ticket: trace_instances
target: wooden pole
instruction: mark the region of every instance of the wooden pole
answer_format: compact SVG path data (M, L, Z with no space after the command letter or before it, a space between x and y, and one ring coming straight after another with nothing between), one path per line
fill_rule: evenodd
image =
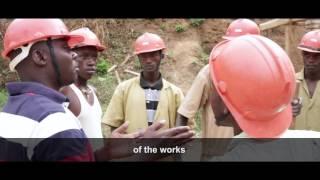
M137 76L138 76L141 74L127 69L123 71Z
M114 65L110 68L109 68L107 72L109 73L114 70L117 66L118 65Z
M121 80L119 74L117 70L115 70L115 74L119 85L121 82Z
M292 34L291 33L291 24L287 24L285 28L285 51L286 51L288 55L290 55L290 51L291 39Z

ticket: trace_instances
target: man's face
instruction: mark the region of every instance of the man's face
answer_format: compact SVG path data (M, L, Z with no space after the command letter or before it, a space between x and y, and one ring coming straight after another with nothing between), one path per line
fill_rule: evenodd
M211 94L210 96L210 100L211 106L215 116L217 126L230 126L234 125L232 123L233 117L227 108L222 99L219 95L214 86L214 89Z
M302 51L302 54L304 63L304 67L306 72L309 73L315 74L316 73L320 73L320 53L315 53L304 51Z
M60 68L61 78L62 85L68 85L73 83L76 77L76 72L77 64L75 60L76 55L69 47L66 40L64 39L56 39L58 40L53 40L52 43L53 48L59 68Z
M234 135L237 135L241 133L242 131L241 129L223 101L216 90L214 85L213 84L213 89L210 95L210 101L211 105L216 121L216 123L218 126L222 126L233 127Z
M139 60L141 65L144 72L155 72L159 71L159 68L162 57L163 56L161 51L154 51L152 52L142 53L138 55Z
M78 48L74 50L77 54L77 57L76 57L78 64L79 68L78 72L78 76L82 78L83 79L88 80L95 74L96 70L97 62L98 52L96 48L92 46L88 46L84 47Z

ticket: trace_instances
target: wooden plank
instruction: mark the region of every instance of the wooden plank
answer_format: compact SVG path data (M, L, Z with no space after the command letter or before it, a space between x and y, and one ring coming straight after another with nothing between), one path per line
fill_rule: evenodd
M259 25L261 31L262 29L262 31L265 30L270 29L278 26L286 24L290 22L290 19L274 19L263 23Z
M114 70L117 66L118 65L114 65L110 68L109 68L107 72L109 73Z
M127 69L123 71L137 76L138 76L141 74Z
M119 74L117 70L115 70L115 74L119 85L121 82L121 80Z
M274 19L269 21L268 21L260 24L259 26L261 31L277 27L283 25L288 24L294 22L302 21L306 19Z
M289 56L290 53L290 51L291 39L290 41L291 37L291 26L289 23L287 26L286 24L285 31L285 50Z
M306 27L304 28L311 29L319 29L320 27L320 20L318 19L312 19L310 20L306 20L304 24L302 24Z

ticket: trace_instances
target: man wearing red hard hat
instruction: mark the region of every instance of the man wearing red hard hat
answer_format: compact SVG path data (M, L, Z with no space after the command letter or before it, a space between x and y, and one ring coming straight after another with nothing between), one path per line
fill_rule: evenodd
M233 131L232 127L217 126L215 122L215 118L210 104L210 95L212 91L213 86L210 75L209 70L209 65L205 65L199 72L195 78L192 84L178 110L179 116L177 121L177 125L182 125L186 124L187 120L194 118L197 112L202 108L202 120L201 124L202 136L204 138L231 138L233 135ZM259 27L254 21L247 19L237 19L232 21L228 27L225 34L222 38L226 41L230 40L243 35L250 34L254 34L259 35L260 31ZM221 153L214 149L210 148L212 142L204 140L203 145L202 159L205 159L207 155L214 153ZM211 146L217 146L215 143Z
M9 64L10 70L17 72L21 82L12 82L7 84L9 95L8 100L0 114L0 137L6 138L7 147L5 151L1 151L1 160L8 161L26 161L30 160L41 161L69 160L72 161L93 161L94 157L89 143L77 119L66 107L67 98L57 91L62 87L68 85L74 82L76 71L75 55L68 46L67 41L82 42L84 37L71 35L62 20L58 19L14 19L9 25L5 33L4 40L4 49L2 53L3 57L10 60Z
M121 83L117 87L108 106L102 121L102 124L105 137L110 137L111 131L125 122L129 122L128 132L134 132L140 129L144 129L156 122L164 121L165 124L163 128L167 129L170 128L175 127L177 115L177 110L184 96L181 89L164 79L159 71L160 63L164 58L164 50L166 47L164 42L161 37L156 34L146 32L137 38L134 44L134 54L137 55L142 68L140 76L132 78Z
M304 129L309 130L320 131L320 119L319 121L320 113L319 109L320 105L320 98L319 100L320 92L319 84L320 76L320 29L314 30L307 33L303 36L300 43L298 47L301 50L303 59L304 66L302 70L296 74L296 78L300 83L298 91L298 95L302 100L302 105L301 114L297 116L294 125L294 129Z
M256 35L246 35L221 44L213 49L210 56L210 73L214 86L211 98L211 105L218 125L233 126L235 136L233 141L230 145L226 154L220 157L215 157L210 160L233 161L292 161L310 161L319 160L320 144L318 139L308 139L298 140L285 138L320 138L320 132L297 130L288 130L292 122L293 117L292 112L291 102L295 92L296 85L294 68L288 56L282 48L270 39Z

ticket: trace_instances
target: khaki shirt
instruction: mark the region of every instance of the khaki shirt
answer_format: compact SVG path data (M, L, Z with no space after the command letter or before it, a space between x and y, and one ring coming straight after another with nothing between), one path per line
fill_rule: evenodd
M117 87L108 106L102 121L103 129L106 125L114 127L118 127L126 121L129 121L129 125L127 133L132 133L137 131L140 129L144 129L148 127L148 124L146 108L145 94L144 90L140 87L140 76L139 76L123 82L117 86ZM154 122L162 120L166 120L164 128L170 128L175 127L178 107L179 107L184 96L181 89L172 84L164 79L163 80L163 87L160 93L160 97L156 113L155 114ZM189 124L192 128L194 123L190 121Z
M309 130L320 131L320 91L319 82L317 82L316 88L312 98L309 97L309 93L306 81L304 77L304 72L302 69L302 71L296 74L296 79L300 81L301 81L299 88L299 97L302 97L302 108L300 113L296 118L295 122L294 129L305 130Z
M213 85L211 81L210 73L209 69L209 65L205 65L200 71L193 82L191 87L178 110L178 113L188 118L194 118L198 110L202 109L202 123L201 121L202 137L205 138L229 138L233 137L233 127L217 126L215 120L214 113L213 113L210 101L210 94L212 93Z

